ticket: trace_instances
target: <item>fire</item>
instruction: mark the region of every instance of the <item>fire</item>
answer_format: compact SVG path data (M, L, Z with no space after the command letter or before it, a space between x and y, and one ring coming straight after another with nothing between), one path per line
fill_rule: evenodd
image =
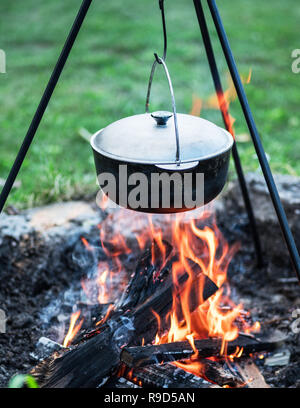
M211 215L204 214L205 224L213 224L210 226L198 227L194 218L187 223L181 221L178 215L173 223L172 245L179 254L179 260L172 265L173 280L176 284L173 294L173 301L172 308L168 314L166 320L169 325L168 331L162 332L162 321L158 319L158 331L154 343L159 344L171 342L188 340L195 353L189 361L173 363L178 366L197 375L201 375L201 364L198 360L198 352L195 346L195 340L203 338L213 337L221 339L221 345L220 354L227 358L227 343L236 339L240 330L247 333L259 330L259 325L258 321L252 326L247 323L243 316L243 308L241 304L235 305L230 298L230 290L227 280L227 269L233 256L239 248L237 244L230 247L221 233ZM205 301L203 299L204 275L210 278L219 288L217 292ZM179 277L186 271L189 276L184 286L179 284ZM196 263L202 273L202 278L196 278L200 273L190 266L189 259ZM239 349L229 358L239 358L242 354L243 350Z
M107 278L109 274L109 270L107 269L105 269L102 273L101 271L96 281L97 282L99 289L98 300L100 304L108 302L109 294L107 290L106 281Z
M84 319L82 318L78 324L76 326L76 323L81 313L82 312L78 311L77 312L72 314L70 320L70 324L68 332L66 336L65 337L63 344L64 347L68 347L70 345L80 329L83 323Z
M168 215L158 216L159 221L154 217L120 209L114 213L109 215L105 225L99 225L101 245L106 254L116 267L114 272L107 262L100 262L98 266L98 276L95 282L98 289L98 302L103 303L113 302L111 286L112 276L120 274L122 270L121 256L131 252L121 231L129 228L136 239L137 251L141 252L152 243L157 244L151 246L151 254L152 262L156 269L154 279L164 265L167 259L166 241L170 242L174 253L178 253L178 260L172 264L172 277L175 284L175 289L173 295L173 304L165 322L161 322L161 317L155 313L158 324L158 332L154 340L155 344L178 341L188 340L195 351L194 360L197 356L197 351L194 345L194 340L209 337L217 337L221 339L221 345L220 354L226 356L226 349L227 343L236 339L240 330L246 333L260 330L258 321L252 327L245 321L245 313L241 304L236 305L230 298L230 288L227 282L227 269L232 258L239 248L239 244L229 246L215 222L213 214L207 207L201 214L198 221L185 214ZM204 277L206 276L211 279L220 289L204 303L203 297ZM188 277L183 290L179 280L183 273L187 273ZM106 226L114 224L112 238L107 232ZM196 271L191 266L190 261L197 265ZM163 331L162 327L168 324L168 331ZM162 220L167 229L161 228ZM240 349L234 356L240 357ZM197 366L198 362L193 361L193 366ZM91 246L86 243L87 247L91 251ZM104 323L102 318L97 324ZM166 230L171 226L171 231Z
M96 323L96 326L98 326L105 323L106 321L110 316L112 311L115 310L114 305L110 304L105 315L101 320Z
M240 358L242 356L243 352L243 347L241 347L241 348L237 346L237 347L234 353L228 356L231 361L232 361L236 358Z
M151 260L155 267L154 280L170 258L175 259L171 266L171 271L174 287L171 309L166 316L160 316L153 311L157 320L158 328L153 344L159 344L180 341L188 341L195 352L189 360L173 363L185 370L197 375L204 376L201 359L194 341L205 338L220 338L220 354L229 362L242 356L244 350L238 347L232 355L227 355L227 344L238 337L239 332L249 333L258 331L260 327L259 321L252 325L248 323L248 314L243 309L242 304L235 304L231 298L230 286L227 281L227 271L232 258L239 248L239 244L229 245L216 224L214 215L209 206L189 214L183 213L168 215L152 216L121 209L110 213L99 227L100 247L107 257L105 261L101 260L96 266L96 276L92 279L85 279L81 284L87 296L93 301L108 305L106 315L96 323L97 327L107 320L114 309L114 305L126 286L124 259L133 252L137 260L146 248L151 248ZM69 331L63 345L69 345L81 327L82 321L76 325L80 312L72 315ZM208 277L219 289L205 301L203 297L203 291ZM82 242L90 252L98 250L84 238ZM182 283L182 275L188 276ZM141 339L142 345L146 341ZM96 296L92 295L95 290Z

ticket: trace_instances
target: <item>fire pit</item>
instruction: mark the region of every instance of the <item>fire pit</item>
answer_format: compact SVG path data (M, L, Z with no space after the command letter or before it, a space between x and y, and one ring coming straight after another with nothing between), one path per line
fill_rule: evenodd
M238 187L234 185L216 205L216 210L207 209L201 213L176 216L158 215L150 217L127 210L102 211L84 203L72 203L55 206L51 215L51 207L5 217L1 226L1 263L4 267L4 298L0 299L7 316L7 333L0 336L3 351L1 380L3 387L14 372L32 372L41 386L50 387L102 386L109 387L237 387L298 386L300 377L298 364L299 346L296 318L298 287L292 276L290 267L283 258L279 265L276 256L279 247L268 248L271 261L262 270L256 268L253 262L253 249L246 216L240 213ZM297 194L292 180L280 184L290 202L297 203ZM259 179L252 183L249 177L253 195L264 203L267 197L259 186ZM267 218L268 228L277 228L270 220L269 207L260 206L266 211L261 216L260 228L267 228L263 223L263 215Z

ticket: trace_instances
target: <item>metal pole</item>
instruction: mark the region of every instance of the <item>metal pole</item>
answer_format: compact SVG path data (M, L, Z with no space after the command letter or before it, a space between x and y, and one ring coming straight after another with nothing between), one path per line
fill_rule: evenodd
M229 113L227 105L224 102L224 94L212 46L203 8L200 0L194 0L194 4L198 21L202 36L211 72L213 79L216 92L220 109L226 129L229 131L231 130ZM248 190L240 159L235 141L234 141L232 153L237 174L245 206L247 211L252 233L256 252L258 266L263 266L263 258L259 234L257 228L252 206L249 196Z
M208 0L208 3L210 10L219 38L237 93L252 139L269 192L273 203L285 241L290 254L291 260L299 280L300 282L300 258L293 236L289 227L286 215L281 202L273 176L264 151L248 101L241 81L233 55L229 43L215 0Z
M66 62L86 15L89 8L93 0L83 0L75 20L63 48L52 74L31 123L20 149L3 188L0 197L0 215L17 176L38 128L52 95Z

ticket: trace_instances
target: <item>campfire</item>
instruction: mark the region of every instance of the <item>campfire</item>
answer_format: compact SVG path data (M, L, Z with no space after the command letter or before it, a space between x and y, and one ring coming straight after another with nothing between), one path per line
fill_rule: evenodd
M296 283L287 273L276 280L265 262L264 247L277 242L277 232L261 241L264 231L258 231L267 217L254 215L253 204L257 202L250 195L237 148L233 125L234 119L229 112L229 103L238 97L250 132L242 137L248 141L251 137L276 215L275 224L280 225L294 270L300 280L300 261L298 252L243 86L250 81L251 72L244 81L239 75L215 1L209 0L208 5L231 76L228 90L223 90L201 2L193 1L216 93L205 102L196 97L190 114L177 112L174 89L166 62L167 50L167 36L164 1L160 0L164 48L160 57L155 51L149 79L144 112L121 118L94 133L90 138L100 191L105 194L97 215L101 214L96 240L90 217L81 222L67 210L69 227L81 226L79 232L66 234L73 239L67 246L62 238L67 230L61 226L55 209L56 224L51 233L35 229L36 225L42 224L40 212L12 220L6 214L0 226L1 240L0 256L5 272L3 297L9 297L7 311L18 316L6 318L6 310L1 310L1 331L6 335L6 325L22 329L17 343L23 352L23 329L30 340L40 331L49 332L49 337L40 337L37 346L43 349L43 357L38 356L34 343L30 341L30 363L21 367L31 374L28 378L42 388L113 387L217 388L268 387L256 363L269 357L269 367L289 365L290 351L268 355L289 340L296 351L294 359L300 354L296 336L299 332L296 290L275 285ZM81 7L0 196L1 213L49 102L92 0L84 0ZM150 111L150 94L155 71L160 66L165 72L172 103L172 111ZM226 186L231 152L233 157L240 189L232 200L233 206L224 204L217 217L212 204ZM201 107L219 109L226 129L200 117ZM287 328L290 322L282 322L288 304L296 321L291 324L294 337L272 328L282 325ZM264 317L262 324L255 306L257 296L270 315L284 303L278 315ZM273 252L277 269L283 265L281 242ZM26 275L31 273L26 290L32 294L29 302L20 295ZM242 233L240 209L247 211L247 235ZM299 371L299 365L293 361L286 371L294 379ZM299 208L293 209L291 213L298 234ZM254 285L249 275L259 268L259 283ZM220 225L220 218L230 233L228 241ZM275 373L270 369L269 383L276 384ZM43 329L33 327L34 318L44 324ZM9 366L12 354L1 352ZM243 245L250 232L252 237L250 247ZM264 288L266 274L273 276ZM229 278L229 273L234 263L235 274ZM51 253L52 239L58 243ZM29 309L20 311L24 302ZM43 262L34 264L39 255ZM261 204L256 212L266 210ZM243 262L236 261L242 252ZM48 208L43 212L47 222ZM238 202L241 195L243 202L242 208ZM16 308L16 296L20 302Z
M260 322L251 320L251 315L243 306L232 299L230 286L227 279L227 272L230 262L241 246L238 242L229 245L217 226L214 213L211 208L173 215L146 215L119 208L107 216L103 223L99 224L99 244L91 243L87 237L81 237L82 251L93 259L93 267L81 281L82 291L81 299L85 298L83 311L78 301L74 306L67 333L63 341L63 347L36 367L33 373L43 387L80 386L98 386L122 377L140 386L160 386L174 382L174 368L191 376L197 382L225 387L242 387L255 379L242 375L238 361L264 355L260 353L272 350L282 343L284 337L277 333L260 334ZM96 312L91 320L88 311L93 307ZM134 273L127 273L134 265Z

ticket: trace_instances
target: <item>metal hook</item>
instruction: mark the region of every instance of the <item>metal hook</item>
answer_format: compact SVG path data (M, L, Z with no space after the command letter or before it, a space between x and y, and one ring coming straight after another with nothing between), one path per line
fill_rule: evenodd
M159 58L157 53L154 53L155 59L158 64L162 64L161 60L160 56Z

